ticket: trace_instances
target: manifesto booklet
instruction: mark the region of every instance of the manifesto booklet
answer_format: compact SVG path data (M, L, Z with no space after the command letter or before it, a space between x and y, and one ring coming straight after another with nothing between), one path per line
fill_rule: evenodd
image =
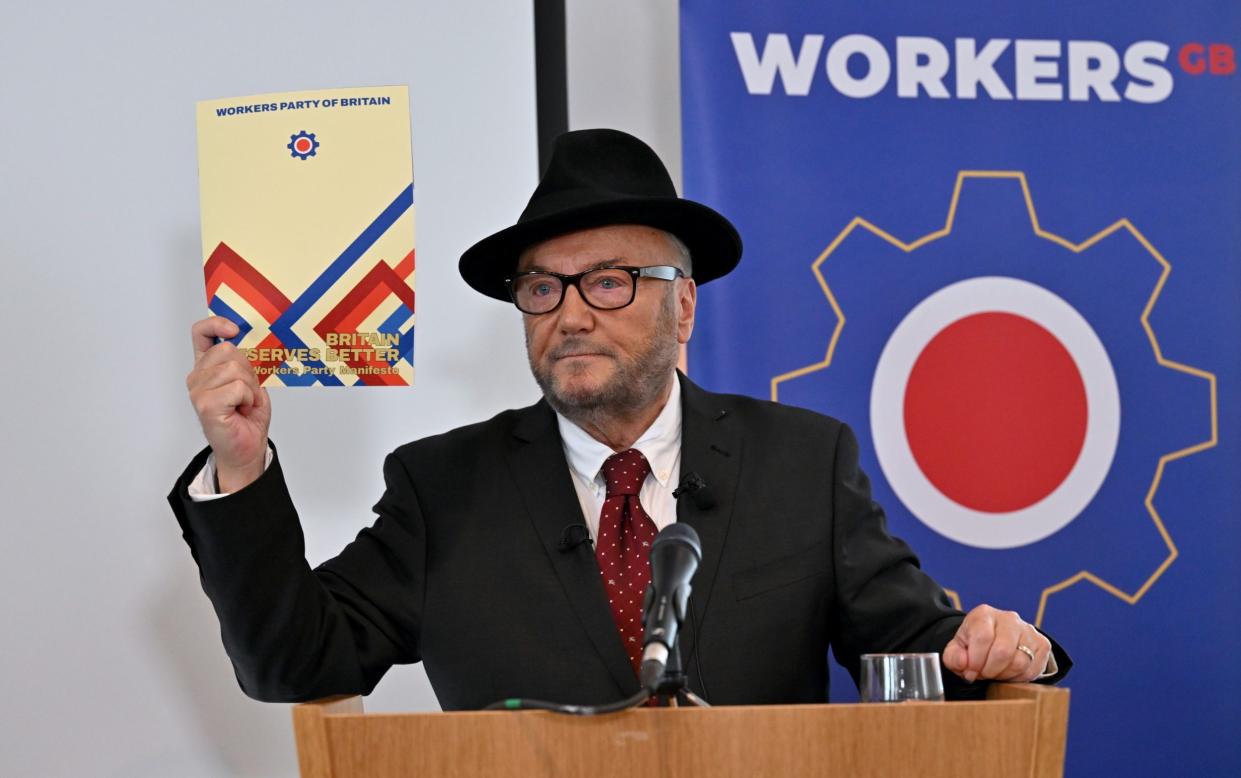
M208 309L239 324L240 332L233 342L246 353L264 386L407 386L413 384L414 294L414 211L408 92L406 86L317 90L205 101L196 104L204 272Z

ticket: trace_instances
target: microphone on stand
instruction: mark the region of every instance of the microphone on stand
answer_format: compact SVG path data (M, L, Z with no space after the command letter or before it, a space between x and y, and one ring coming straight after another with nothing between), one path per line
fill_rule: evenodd
M644 601L644 651L640 669L640 680L643 687L653 693L658 688L671 654L675 648L680 624L684 621L691 590L691 581L702 558L701 542L693 528L684 523L673 523L660 531L652 544L650 552L651 580Z

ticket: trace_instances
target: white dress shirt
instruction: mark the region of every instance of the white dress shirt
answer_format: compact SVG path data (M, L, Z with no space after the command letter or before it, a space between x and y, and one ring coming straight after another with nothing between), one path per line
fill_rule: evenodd
M651 465L651 471L641 487L639 500L659 531L676 521L676 501L672 495L679 481L682 421L682 412L679 382L674 376L669 397L659 415L631 447L640 451ZM592 538L597 538L599 521L606 492L606 482L601 471L605 460L617 452L593 438L580 427L562 415L557 414L559 430L574 487L577 493L583 516Z

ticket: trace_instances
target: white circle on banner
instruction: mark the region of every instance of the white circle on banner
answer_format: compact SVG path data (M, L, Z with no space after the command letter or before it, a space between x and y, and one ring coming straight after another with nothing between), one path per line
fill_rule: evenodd
M1068 525L1091 501L1108 474L1116 450L1120 426L1120 401L1116 378L1106 350L1091 326L1070 304L1048 290L1027 281L1003 277L979 277L954 283L933 293L913 308L893 331L880 356L874 375L870 401L871 424L876 454L884 474L899 499L922 522L940 534L964 545L993 549L1015 548L1042 540ZM975 510L947 496L929 480L915 458L906 429L905 412L906 391L914 366L928 344L945 328L969 316L986 313L1004 313L1022 317L1044 329L1064 347L1076 367L1084 387L1087 410L1084 439L1076 462L1058 485L1039 501L1017 510L998 512Z

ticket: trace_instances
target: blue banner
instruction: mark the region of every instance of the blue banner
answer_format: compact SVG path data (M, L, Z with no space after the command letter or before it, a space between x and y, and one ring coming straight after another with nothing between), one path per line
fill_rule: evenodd
M681 0L684 191L733 219L747 246L739 270L702 291L689 359L691 375L712 390L744 393L818 410L849 422L863 443L862 463L893 526L965 610L981 602L1017 610L1061 641L1073 656L1069 775L1240 774L1241 612L1233 596L1241 583L1241 449L1237 444L1241 394L1241 89L1235 63L1241 42L1241 3L996 3L736 2ZM850 699L852 683L836 671L832 699Z

